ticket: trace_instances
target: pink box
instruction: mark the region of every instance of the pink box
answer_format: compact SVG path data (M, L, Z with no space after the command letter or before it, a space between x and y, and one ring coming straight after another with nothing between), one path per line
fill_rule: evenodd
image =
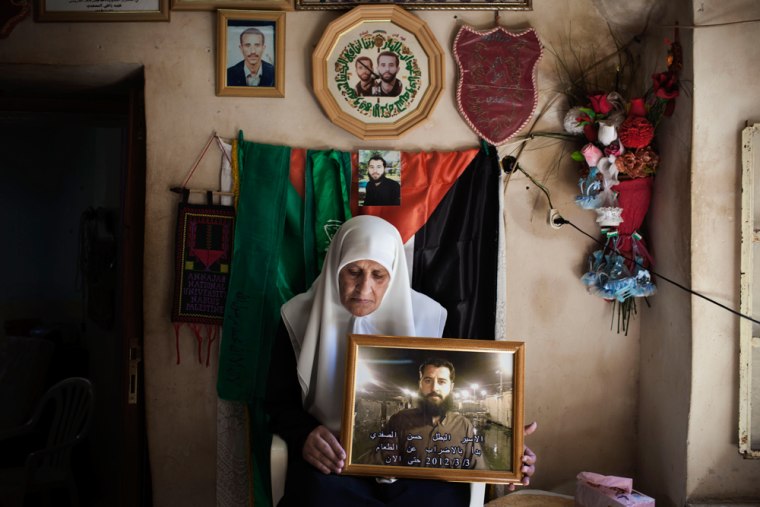
M575 498L575 505L581 507L655 507L655 503L654 499L638 492L634 490L630 493L626 493L619 490L603 487L590 485L582 481L578 481L577 484Z

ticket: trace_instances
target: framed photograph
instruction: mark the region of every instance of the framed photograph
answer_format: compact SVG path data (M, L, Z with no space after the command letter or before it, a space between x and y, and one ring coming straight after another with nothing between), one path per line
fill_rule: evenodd
M285 30L285 12L230 10L221 9L217 14L218 23L217 34L217 64L216 95L222 96L284 97L284 82L285 68L284 52Z
M359 6L329 24L314 51L312 58L312 72L314 92L323 110L332 122L362 139L395 139L427 118L439 99L443 88L444 64L443 52L428 26L419 18L397 6L391 5Z
M171 0L171 10L206 11L215 11L219 9L241 9L264 10L280 10L289 11L294 9L294 4L293 0Z
M532 0L477 0L473 1L461 0L405 0L401 3L397 0L371 0L371 4L401 4L407 9L430 10L532 10ZM299 10L329 10L346 9L370 3L370 0L296 0L295 7Z
M520 482L523 441L524 343L520 342L378 336L374 335L349 335L347 370L341 438L347 454L345 474L387 477L423 478L452 481L499 483Z
M71 0L35 0L34 19L38 22L102 22L115 21L119 22L132 21L170 21L170 11L169 0L103 0L93 1Z
M402 169L401 152L394 150L358 150L359 196L358 200L359 206L399 206L401 202Z

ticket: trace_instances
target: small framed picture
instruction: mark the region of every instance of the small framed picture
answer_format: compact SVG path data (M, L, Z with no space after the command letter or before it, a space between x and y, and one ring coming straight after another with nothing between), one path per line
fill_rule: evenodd
M359 206L399 206L401 202L402 168L400 151L388 150L358 150L359 196Z
M284 97L284 70L285 12L278 12L231 10L218 10L217 79L216 95L222 96Z
M524 343L520 342L379 336L375 335L349 335L346 384L341 438L347 454L345 474L386 477L419 478L466 482L510 483L522 481L521 464L523 441Z
M115 0L90 1L72 0L35 0L34 16L36 22L122 22L145 21L170 21L170 11L169 0L133 0L129 1Z
M220 9L246 9L269 10L294 10L294 0L171 0L171 10L213 11Z
M532 0L405 0L401 3L397 0L372 0L372 4L393 4L400 3L405 9L426 10L532 10ZM370 3L366 0L296 0L295 8L299 10L337 10L346 9Z

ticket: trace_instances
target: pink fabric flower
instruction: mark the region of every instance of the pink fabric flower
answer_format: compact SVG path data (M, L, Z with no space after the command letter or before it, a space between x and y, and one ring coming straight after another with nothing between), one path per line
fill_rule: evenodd
M588 143L580 150L585 159L589 167L595 167L603 155L602 151L592 143Z

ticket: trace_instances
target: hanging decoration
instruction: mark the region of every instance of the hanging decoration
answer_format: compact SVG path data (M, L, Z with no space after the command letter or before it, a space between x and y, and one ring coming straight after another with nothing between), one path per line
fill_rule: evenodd
M536 108L538 96L536 81L536 67L542 55L542 45L535 30L529 29L519 33L512 33L501 26L482 32L466 25L461 27L455 38L453 51L459 70L457 89L457 103L459 112L473 131L486 141L497 146L506 142L529 122Z
M175 323L188 322L198 341L199 362L202 362L202 324L206 324L207 355L206 362L208 366L211 345L219 337L219 330L223 320L232 253L235 215L234 207L209 204L201 205L187 203L188 191L179 205L176 234L175 285L171 320ZM177 343L177 365L180 361L179 347Z
M224 155L228 156L220 139L213 134L181 187L171 189L182 194L182 200L178 206L175 251L175 280L171 319L174 324L177 360L180 365L179 335L182 325L187 324L195 336L198 348L198 361L203 364L203 342L205 333L206 347L205 366L209 366L212 344L219 338L223 321L232 260L235 225L235 207L213 204L213 195L230 193L207 190L192 190L185 186L215 138ZM192 204L187 201L191 192L203 192L206 197L206 204Z
M659 157L654 143L656 130L662 119L672 114L679 91L679 74L682 64L677 30L675 40L667 42L669 46L667 70L653 75L651 88L643 95L627 99L617 91L602 91L569 95L570 107L564 119L564 128L567 133L584 140L582 147L570 156L581 165L578 184L580 191L575 203L583 208L596 211L605 247L592 253L589 258L587 271L581 279L591 293L618 304L618 331L627 332L630 316L636 312L635 298L646 297L655 293L656 288L648 269L653 262L639 229L648 210L655 175L659 165Z
M441 96L445 72L444 54L433 33L424 21L397 5L361 5L332 21L326 28L312 55L312 74L314 93L325 113L332 122L361 139L395 139L427 119Z

